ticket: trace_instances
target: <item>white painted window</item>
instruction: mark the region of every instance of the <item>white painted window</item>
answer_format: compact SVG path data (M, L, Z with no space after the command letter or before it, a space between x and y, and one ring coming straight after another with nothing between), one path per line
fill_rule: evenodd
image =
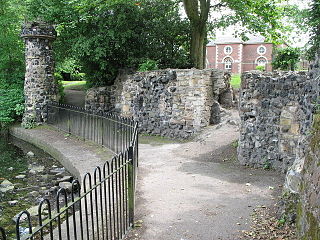
M259 46L257 49L258 54L262 55L266 53L266 47L264 46Z
M225 54L231 54L233 50L231 46L225 46L224 51Z
M232 65L233 61L230 57L227 57L226 59L225 57L224 64L226 70L231 70L232 69Z

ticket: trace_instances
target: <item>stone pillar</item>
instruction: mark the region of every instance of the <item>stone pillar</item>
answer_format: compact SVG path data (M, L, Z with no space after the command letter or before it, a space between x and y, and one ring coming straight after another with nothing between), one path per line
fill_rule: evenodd
M23 117L23 124L38 123L45 122L47 117L46 108L48 102L56 100L57 96L57 86L54 80L54 64L52 44L56 37L56 31L52 26L39 22L32 22L30 23L25 23L23 27L21 36L25 42L25 54L26 68L24 89L25 99L25 113Z

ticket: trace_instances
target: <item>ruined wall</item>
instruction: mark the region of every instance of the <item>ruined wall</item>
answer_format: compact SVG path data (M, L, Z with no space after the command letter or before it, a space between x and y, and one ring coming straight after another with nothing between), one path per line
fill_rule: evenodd
M217 70L210 69L206 70L179 70L170 69L163 70L130 74L120 74L120 75L113 86L101 88L95 88L88 90L86 100L86 109L94 111L108 111L117 112L124 116L133 117L139 124L140 131L152 134L177 138L187 138L211 123L218 123L220 120L220 106L219 102L227 106L232 106L232 91L230 87L230 74Z
M314 123L313 132L311 137L309 137L309 143L306 147L305 154L303 158L297 159L297 164L301 166L301 171L297 172L301 174L301 181L299 182L298 189L299 200L296 207L297 211L296 223L298 236L300 236L300 239L309 239L316 240L320 239L320 115L316 115L314 119ZM292 188L289 183L287 179L286 186Z
M310 78L307 72L262 73L257 70L252 72L247 72L242 75L242 83L240 93L240 101L239 106L241 121L239 146L238 150L239 156L239 161L243 164L257 167L274 168L285 172L292 164L303 147L301 140L309 132L312 122L312 112L314 109L314 103L317 97L317 89L314 87L315 83L315 78Z
M295 207L297 232L300 239L320 239L320 119L319 110L320 74L319 57L310 67L309 75L312 80L311 85L314 94L313 98L316 104L313 119L313 125L312 129L301 137L298 142L297 149L297 154L294 162L287 173L285 185L285 190L294 196L298 196L298 200ZM286 204L290 204L290 200L289 202Z
M56 100L57 90L56 84L54 82L54 64L52 43L56 36L54 28L43 23L35 22L27 23L23 26L21 37L25 40L25 55L26 67L24 91L25 97L25 113L23 119L23 124L28 124L28 122L43 122L46 118L46 105L49 101Z

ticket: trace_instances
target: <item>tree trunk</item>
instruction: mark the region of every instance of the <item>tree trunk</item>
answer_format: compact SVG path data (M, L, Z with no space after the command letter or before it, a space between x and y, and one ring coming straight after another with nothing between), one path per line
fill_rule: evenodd
M206 25L200 24L198 25L194 24L196 25L192 26L191 33L191 50L190 52L191 56L191 60L194 65L195 68L201 69L205 68L205 62L206 54L205 50L206 44L205 40L206 36Z
M210 6L210 0L183 0L184 7L189 20L191 24L191 45L190 54L192 63L195 68L201 69L205 68L206 50L206 40L207 32L206 25L208 18Z

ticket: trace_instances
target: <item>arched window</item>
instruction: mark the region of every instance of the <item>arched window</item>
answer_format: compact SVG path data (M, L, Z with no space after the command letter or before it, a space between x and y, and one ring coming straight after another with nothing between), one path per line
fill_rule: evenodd
M261 57L257 59L257 65L260 66L265 66L267 64L267 60L265 58Z
M226 70L231 70L232 69L232 65L233 61L230 57L228 57L224 59L224 65Z

